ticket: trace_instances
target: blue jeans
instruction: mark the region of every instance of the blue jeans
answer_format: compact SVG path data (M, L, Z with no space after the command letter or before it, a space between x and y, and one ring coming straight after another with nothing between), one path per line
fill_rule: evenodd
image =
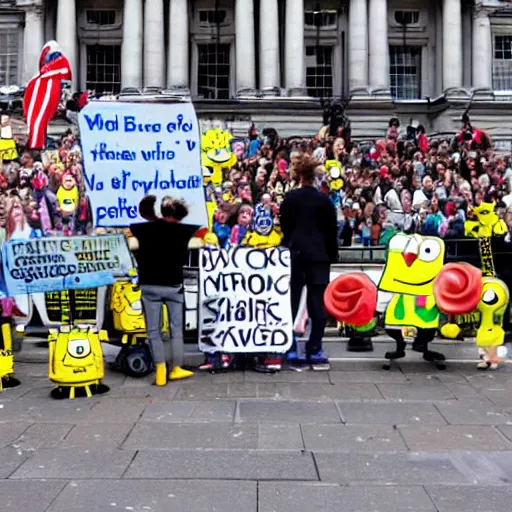
M142 297L142 301L146 323L147 334L152 355L155 364L165 363L166 361L162 335L162 306L165 304L167 308L171 338L172 358L172 366L182 366L184 354L183 325L184 292L182 285L171 287L152 285L141 285Z

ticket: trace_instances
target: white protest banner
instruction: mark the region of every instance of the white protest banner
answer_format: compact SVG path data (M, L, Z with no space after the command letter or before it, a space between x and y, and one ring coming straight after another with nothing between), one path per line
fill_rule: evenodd
M147 194L154 194L159 200L166 195L186 201L190 213L182 222L203 226L208 224L205 202L200 157L200 131L195 111L192 103L161 104L109 102L91 102L80 112L79 123L81 144L83 149L84 175L93 211L93 219L96 226L123 226L142 221L138 211L138 203Z
M200 250L199 299L199 347L203 352L254 353L272 352L284 353L291 347L293 339L293 325L290 298L290 254L288 249L281 248L259 249L244 247L237 247L229 249L205 248Z
M74 289L88 289L113 284L116 278L126 278L134 273L133 261L124 235L99 235L95 236L42 238L25 240L13 239L3 244L2 254L3 274L9 296Z

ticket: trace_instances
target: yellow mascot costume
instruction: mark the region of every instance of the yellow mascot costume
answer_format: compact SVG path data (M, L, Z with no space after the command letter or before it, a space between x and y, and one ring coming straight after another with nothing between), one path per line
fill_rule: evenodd
M101 383L104 373L103 354L100 341L107 341L106 331L98 331L93 325L78 325L76 326L63 326L58 329L50 329L49 338L49 379L58 386L51 392L52 398L68 398L73 399L77 396L85 396L90 397L94 394L101 394L106 392L110 389Z

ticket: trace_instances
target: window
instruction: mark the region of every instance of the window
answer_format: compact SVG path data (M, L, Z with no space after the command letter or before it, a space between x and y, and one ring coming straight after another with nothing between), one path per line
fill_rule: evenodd
M333 93L333 79L332 60L333 48L329 46L306 46L306 86L309 97L332 97Z
M390 71L391 93L393 99L399 100L420 99L420 89L421 51L421 47L405 46L390 46Z
M118 45L93 45L87 47L87 72L86 89L95 91L98 94L112 94L119 93L121 88L121 47Z
M420 13L419 11L410 11L398 10L394 12L394 21L400 25L417 25L419 21L419 17Z
M327 29L335 29L337 26L337 14L338 14L336 10L321 10L315 11L311 10L305 12L304 19L305 27L309 29L316 29L317 27Z
M207 27L216 26L217 24L221 24L225 23L227 16L227 10L198 10L199 20L199 25L203 27Z
M229 99L230 95L230 44L198 44L198 73L197 82L198 96L207 99Z
M19 39L19 33L17 29L12 28L12 29L5 28L0 31L0 86L18 85L18 77Z
M86 10L86 16L87 24L92 25L107 26L116 24L116 10Z
M494 40L493 78L493 89L497 91L512 91L512 35L495 35Z

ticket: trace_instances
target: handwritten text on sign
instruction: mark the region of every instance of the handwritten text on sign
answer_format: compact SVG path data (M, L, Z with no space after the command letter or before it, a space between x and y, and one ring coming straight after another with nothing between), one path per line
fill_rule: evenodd
M200 160L200 132L194 108L191 103L166 104L143 104L112 102L91 102L80 112L79 123L82 144L86 183L93 208L95 224L99 226L124 226L143 220L138 214L138 204L144 195L153 194L159 199L166 195L186 201L190 212L183 222L198 225L207 225L207 220Z
M124 235L103 235L105 236L63 237L22 240L11 240L3 245L3 271L7 289L10 296L32 293L46 292L75 289L94 288L114 283L116 277L126 277L130 275L134 264Z
M238 247L226 250L222 249L202 249L200 256L200 332L199 339L200 349L204 352L272 352L285 353L292 345L292 318L290 300L290 255L288 250L282 248L260 249Z

